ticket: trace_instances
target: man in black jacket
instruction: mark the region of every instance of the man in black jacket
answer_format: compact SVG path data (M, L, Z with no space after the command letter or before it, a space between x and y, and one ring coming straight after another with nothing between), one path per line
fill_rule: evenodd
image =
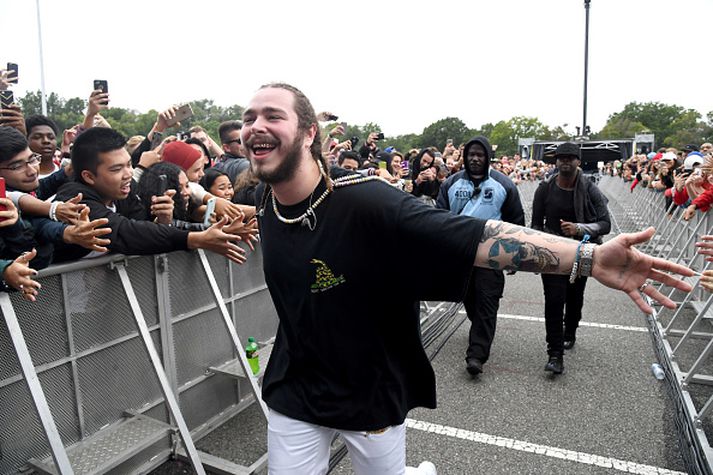
M580 163L580 148L577 144L566 142L558 146L555 152L555 156L558 172L549 179L540 184L534 196L531 228L549 233L583 241L587 240L600 244L602 237L610 232L610 218L607 207L607 200L591 180L586 179L578 167ZM581 317L587 277L572 278L565 275L543 274L542 278L545 297L545 317L549 359L544 370L559 375L564 371L563 354L565 349L571 349L575 344L577 328Z
M178 250L202 248L221 254L240 264L245 261L245 252L232 241L238 241L241 237L222 231L227 221L222 221L202 232L189 232L166 225L142 220L146 213L138 197L133 191L131 158L124 148L126 140L120 133L108 128L92 128L77 138L72 151L72 164L76 181L63 185L57 193L58 200L66 199L82 193L83 197L81 202L89 207L91 219L106 218L111 229L109 251L132 255L153 254ZM74 257L85 257L88 251L73 247Z

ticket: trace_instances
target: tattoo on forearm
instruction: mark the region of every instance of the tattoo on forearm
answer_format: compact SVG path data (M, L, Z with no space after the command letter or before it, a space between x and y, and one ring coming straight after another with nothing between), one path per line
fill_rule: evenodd
M547 248L530 243L524 243L516 239L510 238L494 238L495 242L491 246L488 253L488 264L490 268L495 269L511 271L520 270L530 272L555 272L559 269L560 259L556 254Z

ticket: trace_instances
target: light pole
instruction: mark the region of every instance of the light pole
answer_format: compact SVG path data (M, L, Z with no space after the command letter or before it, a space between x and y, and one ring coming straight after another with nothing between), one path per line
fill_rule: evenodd
M583 112L582 135L587 136L589 135L587 123L587 97L588 75L588 47L589 25L589 14L590 0L584 0L586 17L585 24L585 40L584 63L584 82L583 105Z
M39 49L40 68L41 90L41 98L42 114L47 116L47 100L45 90L44 63L43 58L43 46L42 37L41 22L40 7L39 0L36 0L37 20L38 31Z

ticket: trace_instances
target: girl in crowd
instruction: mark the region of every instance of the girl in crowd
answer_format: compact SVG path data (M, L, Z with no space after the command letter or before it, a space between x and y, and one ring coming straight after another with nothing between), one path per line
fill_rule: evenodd
M228 175L222 171L212 168L206 169L204 175L199 182L203 187L206 190L214 196L231 201L234 195L234 191L233 186Z

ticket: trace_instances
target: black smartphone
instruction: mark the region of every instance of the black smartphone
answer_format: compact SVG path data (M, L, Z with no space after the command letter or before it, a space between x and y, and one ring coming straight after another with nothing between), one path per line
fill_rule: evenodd
M14 103L14 95L12 91L10 90L4 90L0 91L0 107L4 109L9 109L10 105Z
M93 85L93 90L101 90L103 94L104 93L108 93L108 81L104 80L94 80ZM108 101L104 101L103 100L102 105L104 105L108 104Z
M8 78L8 82L12 84L17 84L19 79L19 75L18 64L9 62L7 64Z
M380 140L384 140L384 136L383 132L378 132L377 138L375 139Z
M355 136L353 137L351 137L350 142L351 140L351 145L352 149L354 149L359 141L359 137Z
M100 90L104 93L108 93L108 81L104 80L94 80L93 85L93 90Z
M159 184L156 196L160 196L164 195L167 189L167 175L163 174L162 174L158 176L159 180Z

